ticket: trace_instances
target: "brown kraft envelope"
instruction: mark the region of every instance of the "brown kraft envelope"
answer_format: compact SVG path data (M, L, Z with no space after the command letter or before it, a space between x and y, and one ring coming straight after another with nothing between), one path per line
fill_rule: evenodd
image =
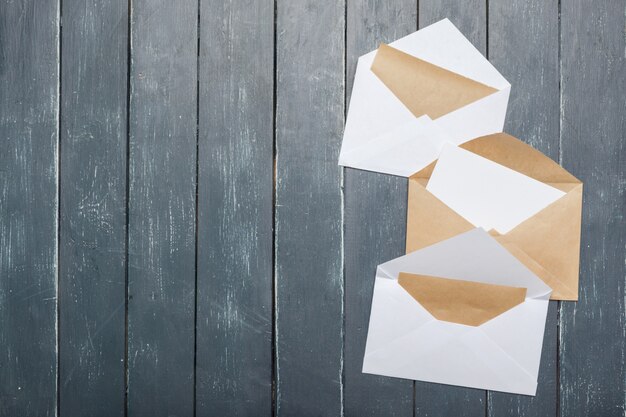
M493 231L489 232L519 260L553 289L551 300L578 300L578 285L583 184L555 162L525 143L505 133L499 133L478 138L465 143L461 147L558 189L567 194L503 235ZM407 253L417 250L475 228L474 226L430 193L425 188L434 168L436 161L409 178L406 249Z
M406 291L430 313L438 320L473 326L478 326L492 319L524 302L527 290L523 288L491 284L407 273L401 272L398 277L398 283Z
M381 44L370 69L400 101L417 117L428 115L431 119L435 119L498 91L496 89L415 57L385 44Z

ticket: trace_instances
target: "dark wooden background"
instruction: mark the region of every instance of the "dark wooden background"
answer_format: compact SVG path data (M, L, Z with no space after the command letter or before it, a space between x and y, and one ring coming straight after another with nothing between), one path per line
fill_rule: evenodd
M626 85L625 2L618 0L400 0L396 1L224 0L0 0L0 416L8 416L488 416L625 416L625 335ZM449 17L513 84L506 129L561 163L585 183L580 302L550 303L537 397L532 398L360 374L376 264L403 254L407 180L336 166L357 56L445 17Z

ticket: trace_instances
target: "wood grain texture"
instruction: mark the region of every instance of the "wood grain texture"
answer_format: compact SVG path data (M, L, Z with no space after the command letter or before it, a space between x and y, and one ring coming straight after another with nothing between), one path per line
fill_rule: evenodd
M419 22L419 28L423 28L445 18L449 19L463 34L483 55L487 56L487 0L469 0L465 1L455 0L420 0L418 14Z
M201 2L200 10L199 121L198 257L197 352L197 416L272 416L272 373L273 205L273 100L274 6L272 1L257 1L241 0L229 3L210 0Z
M275 265L276 295L275 328L276 416L306 415L331 416L340 415L342 406L342 339L343 284L341 171L337 163L343 128L344 98L344 3L333 1L289 0L277 2L276 14L276 120Z
M38 2L25 0L20 2L0 1L0 416L55 416L57 406L57 335L56 330L57 308L57 186L59 75L59 1Z
M96 2L82 2L67 0L63 2L61 98L61 157L60 202L59 329L60 415L100 416L123 416L125 407L125 361L126 191L126 148L128 5L126 1Z
M623 2L566 0L560 2L485 0L324 1L206 0L106 2L63 0L45 2L0 0L0 416L271 416L430 416L621 417L625 414L626 352L625 261L626 162L626 19ZM560 162L585 183L580 301L550 303L536 398L368 375L361 372L376 265L404 254L406 179L336 166L357 56L448 16L513 84L505 129Z
M128 309L128 411L130 416L151 416L192 415L194 406L195 258L196 151L197 81L197 1L188 0L175 2L138 0L131 4L131 43L132 49L130 115L130 161Z
M521 2L509 2L505 0L489 0L488 48L490 61L512 85L505 127L505 131L523 140L558 162L559 158L559 61L558 4L554 2L533 1ZM494 417L503 416L555 416L558 404L557 375L558 302L551 301L548 309L536 396L532 397L490 392L488 399L488 415Z
M624 284L626 273L624 249L626 245L626 231L624 217L626 210L626 136L626 103L623 98L626 92L625 22L624 3L612 1L587 2L578 0L566 0L561 3L561 159L562 165L584 182L580 288L579 301L575 303L561 303L560 318L560 400L559 411L561 416L587 415L608 417L625 415L625 301Z
M413 385L411 381L366 374L361 372L369 319L376 266L404 254L404 246L406 221L407 181L402 178L346 168L345 173L345 366L344 407L346 416L413 416ZM408 0L399 2L347 2L347 16L346 53L348 97L351 92L358 57L377 48L381 42L390 42L416 30L417 22L417 5L415 1Z
M415 411L417 416L435 416L439 415L465 417L484 416L486 412L487 400L486 391L474 389L433 384L422 382L415 382ZM459 1L455 0L422 0L419 4L419 27L422 28L447 17L473 44L484 56L487 51L487 19L486 2L482 0Z

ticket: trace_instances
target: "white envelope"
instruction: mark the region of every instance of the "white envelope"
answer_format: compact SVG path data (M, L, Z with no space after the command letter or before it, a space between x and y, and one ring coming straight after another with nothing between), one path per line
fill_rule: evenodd
M358 61L338 165L408 177L436 159L444 143L461 144L473 138L502 131L510 92L510 85L499 73L447 18L392 43L360 57ZM399 98L406 89L401 88L404 82L411 84L424 94L417 98L425 108L425 114L417 114L415 109L410 110ZM468 103L458 102L457 97L466 85L489 90L484 96ZM463 105L443 114L429 104L447 97L458 105ZM391 66L379 66L378 75L373 72L372 67L379 51L389 53ZM428 89L433 85L439 85L446 95L437 90L424 92L422 87ZM417 96L410 91L406 91L404 102ZM393 61L398 60L407 63L394 68ZM398 83L400 88L392 91L391 86ZM385 82L379 77L385 74Z
M550 288L483 230L478 228L380 265L377 270L362 372L387 376L529 395L535 395ZM518 291L524 288L525 295L515 306L478 325L460 324L437 318L398 282L398 276L405 277L406 273L432 277L440 282L460 282L464 284ZM495 301L490 293L483 300ZM481 314L479 305L471 308ZM450 300L445 299L442 304L446 305Z

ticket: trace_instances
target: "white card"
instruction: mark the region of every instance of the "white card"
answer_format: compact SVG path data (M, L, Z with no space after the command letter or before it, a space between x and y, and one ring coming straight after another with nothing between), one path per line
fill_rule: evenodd
M466 150L454 146L446 145L440 155L426 188L436 197L471 223L486 230L494 229L501 234L505 234L522 222L565 195L562 191Z

